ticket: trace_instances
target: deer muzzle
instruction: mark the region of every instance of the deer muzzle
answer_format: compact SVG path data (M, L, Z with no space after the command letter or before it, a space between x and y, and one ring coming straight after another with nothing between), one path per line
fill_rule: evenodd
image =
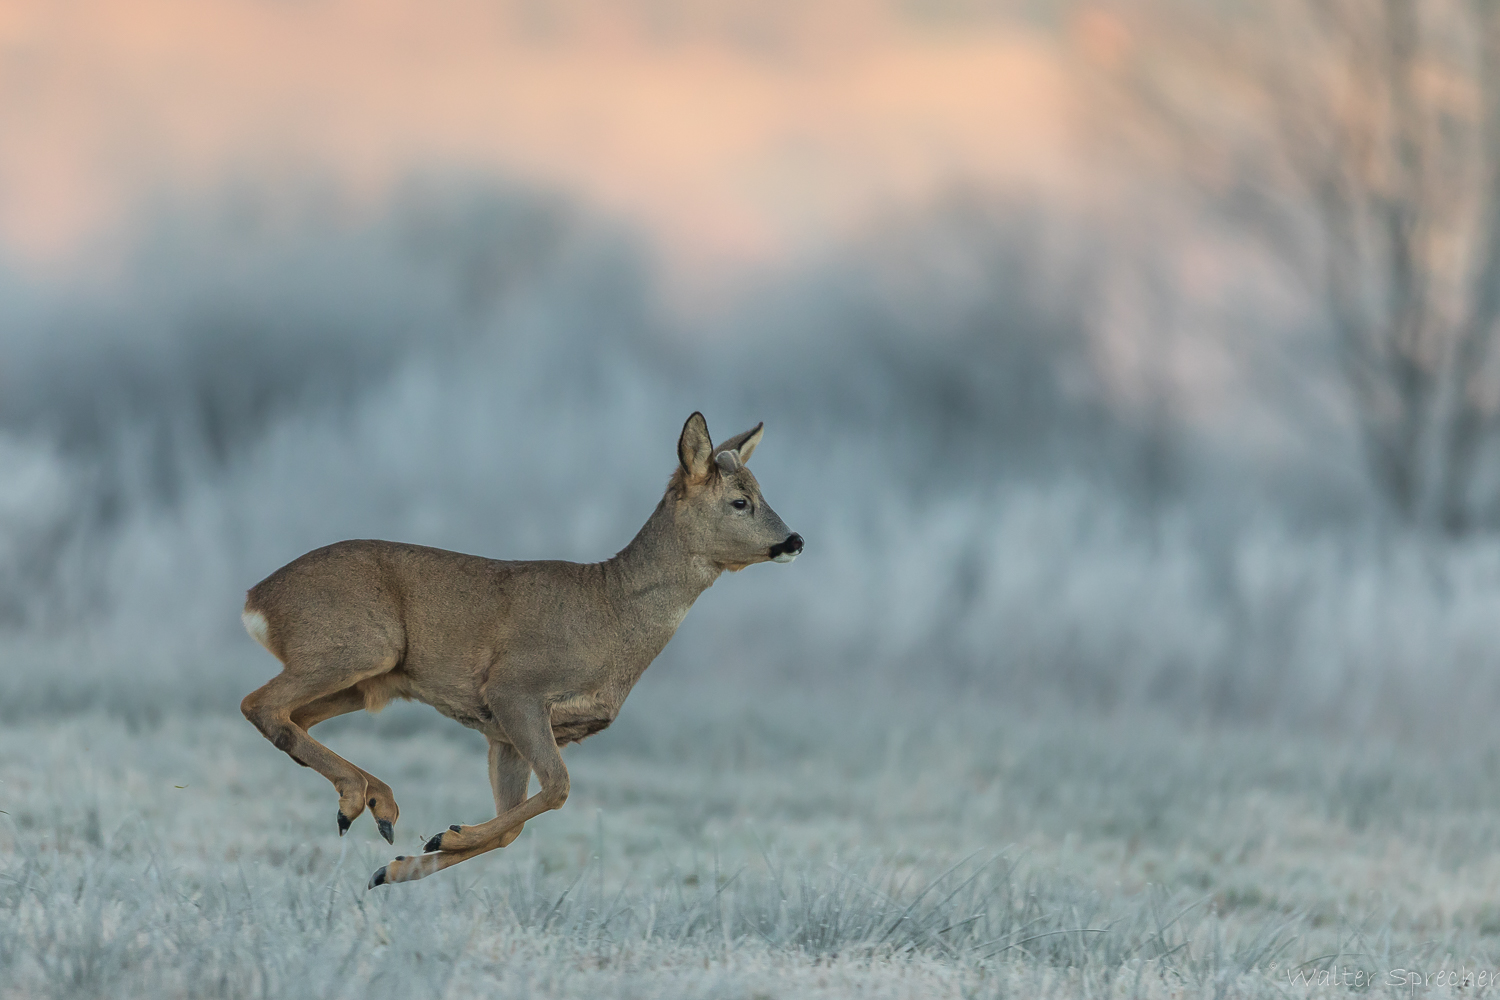
M774 561L780 563L788 563L794 560L803 550L804 542L801 535L793 532L786 540L771 547L769 551L770 558Z

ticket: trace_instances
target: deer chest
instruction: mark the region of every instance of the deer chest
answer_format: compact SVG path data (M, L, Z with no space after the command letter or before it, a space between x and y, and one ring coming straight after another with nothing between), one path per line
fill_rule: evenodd
M567 696L551 705L551 727L555 741L560 746L580 741L606 728L614 721L619 709L619 703L601 694L576 694Z

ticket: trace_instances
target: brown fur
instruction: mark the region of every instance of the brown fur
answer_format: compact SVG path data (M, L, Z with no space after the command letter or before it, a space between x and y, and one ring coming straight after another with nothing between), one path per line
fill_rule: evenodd
M557 748L607 728L643 671L664 647L697 597L721 572L799 552L801 543L762 499L758 485L744 464L760 439L760 425L713 450L702 415L693 414L678 441L679 467L651 518L626 548L601 564L502 561L413 545L371 540L342 542L310 552L272 574L247 593L246 625L285 666L281 674L243 700L242 711L279 749L328 778L340 795L340 833L368 806L388 840L400 811L388 786L332 752L307 734L320 721L360 709L377 712L395 698L416 699L488 737L496 819L443 834L428 843L429 854L398 859L376 873L370 885L415 879L512 841L527 820L566 802L570 780ZM530 773L538 775L540 792L525 796ZM728 449L735 454L716 465L715 455Z

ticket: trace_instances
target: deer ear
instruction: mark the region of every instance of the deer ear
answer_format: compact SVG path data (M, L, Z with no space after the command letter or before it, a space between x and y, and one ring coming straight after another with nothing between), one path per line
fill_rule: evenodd
M716 450L716 455L720 455L733 452L739 465L745 464L763 436L763 421L750 430L735 436L721 443Z
M740 470L742 466L737 453L732 450L721 450L715 454L714 459L715 463L724 474L731 474Z
M678 444L678 453L680 464L690 478L701 479L707 476L709 472L711 455L713 450L705 420L700 412L694 412L685 423Z

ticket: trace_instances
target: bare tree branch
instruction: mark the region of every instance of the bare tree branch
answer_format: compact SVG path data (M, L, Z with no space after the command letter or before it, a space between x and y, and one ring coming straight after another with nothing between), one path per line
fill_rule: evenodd
M1229 162L1236 192L1252 192L1253 228L1301 278L1324 310L1354 412L1371 481L1395 513L1411 523L1460 533L1474 528L1478 510L1500 508L1475 496L1481 467L1500 438L1500 400L1494 347L1500 316L1500 4L1489 0L1270 0L1246 14L1221 13L1220 36L1204 41L1205 20L1188 18L1173 0L1144 0L1143 10L1165 13L1136 34L1156 45L1123 81L1187 157ZM1194 60L1203 79L1231 76L1235 85L1224 87L1243 107L1204 113L1202 97L1175 92L1155 66L1171 64ZM1174 34L1172 25L1190 23L1197 38ZM1223 203L1223 190L1206 191Z

